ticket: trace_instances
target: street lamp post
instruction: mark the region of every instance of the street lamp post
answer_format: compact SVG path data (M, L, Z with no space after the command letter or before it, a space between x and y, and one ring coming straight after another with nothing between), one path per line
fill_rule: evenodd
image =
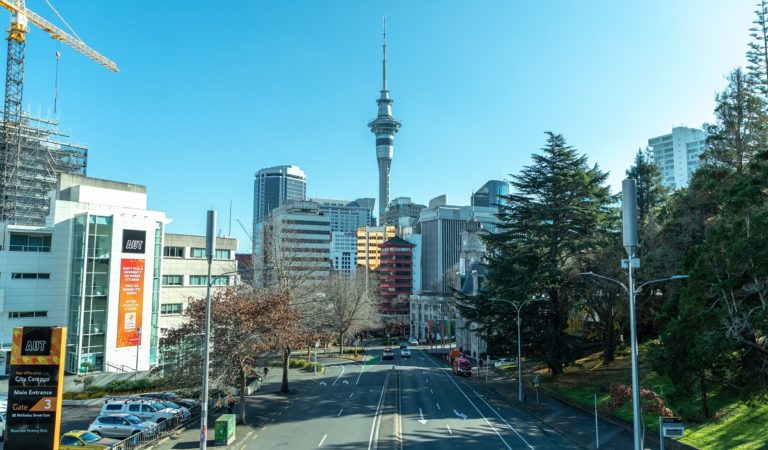
M492 299L492 301L499 301L508 303L514 307L516 311L517 319L516 323L517 325L517 335L518 356L517 360L518 370L518 401L523 402L522 366L521 353L521 321L520 314L524 306L531 302L543 301L547 298L543 298L531 298L526 300L521 304L519 305L509 300L501 299Z
M640 395L637 338L635 311L635 297L645 287L649 285L675 280L687 279L688 275L675 275L665 278L652 280L642 283L639 287L634 288L631 266L632 263L630 259L629 280L629 287L617 280L591 272L585 272L577 274L583 276L590 276L605 280L619 285L628 294L629 300L630 315L631 347L631 355L633 411L633 422L634 430L635 450L641 450L642 446L640 418Z
M210 297L211 287L211 274L212 262L215 252L216 210L208 210L207 215L206 238L206 251L205 251L208 267L207 287L206 296L206 307L205 332L203 350L204 354L203 367L201 414L200 450L207 450L208 395L209 361L209 347L211 319L211 301Z

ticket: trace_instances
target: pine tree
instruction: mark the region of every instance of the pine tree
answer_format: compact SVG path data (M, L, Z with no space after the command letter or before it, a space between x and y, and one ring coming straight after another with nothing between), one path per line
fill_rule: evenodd
M753 22L753 26L750 30L750 36L752 40L748 45L749 47L746 53L747 59L749 63L747 67L750 84L754 92L760 95L765 99L768 99L768 1L764 0L760 0L755 11L756 18Z
M636 179L638 214L638 222L641 228L648 223L652 211L662 205L666 196L668 190L663 186L661 172L658 166L652 162L649 154L649 150L638 149L632 166L626 172L627 178Z

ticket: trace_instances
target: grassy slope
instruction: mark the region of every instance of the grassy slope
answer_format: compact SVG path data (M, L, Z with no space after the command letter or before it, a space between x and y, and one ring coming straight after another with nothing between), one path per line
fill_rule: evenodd
M718 411L719 420L702 423L696 423L689 419L685 421L686 433L682 441L704 450L748 450L768 448L768 404L763 401L748 405L721 392L714 392L709 399L710 408L714 411ZM556 379L546 376L546 370L540 370L544 386L557 392L586 407L593 408L595 395L599 404L606 401L610 398L606 387L613 382L631 385L631 376L629 352L624 351L617 354L616 361L607 366L601 365L601 354L596 354L579 360L575 366L566 369L566 375ZM688 402L671 403L666 399L673 390L670 380L655 373L648 366L643 364L643 352L641 348L640 355L640 382L642 386L650 387L664 398L667 405L677 416L686 411L690 415L695 415L699 410L699 399ZM647 435L658 435L658 415L650 414L642 414ZM631 401L614 411L614 415L622 418L631 424L632 418L632 406Z

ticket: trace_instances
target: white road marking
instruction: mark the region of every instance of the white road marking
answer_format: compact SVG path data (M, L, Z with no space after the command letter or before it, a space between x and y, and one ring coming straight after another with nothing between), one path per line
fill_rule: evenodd
M323 443L327 437L327 435L326 433L318 445L318 447L320 447L324 444Z
M340 374L336 379L331 385L332 386L333 386L339 381L340 377L344 374L345 370L345 367L343 365L339 366L342 370Z
M350 394L348 398L352 398L354 394L354 392Z
M486 423L497 435L506 447L508 450L512 450L512 448L501 435L499 432L482 413L478 407L470 398L462 388L455 381L450 373L446 371L441 371L447 378L467 400L480 415ZM525 444L529 449L534 450L534 449L528 441L497 412L490 407L490 406L485 400L478 396L494 413L497 417L509 427ZM430 359L430 360L435 367L440 368L436 362Z
M375 412L372 424L371 433L370 433L368 450L377 449L378 431L378 427L380 416L381 407L383 402L384 394L386 389L389 376L389 373L386 374L382 388L379 401ZM374 441L374 434L377 437Z
M419 408L419 412L420 418L418 421L423 425L425 425L427 422L428 421L424 419L423 413L421 408Z
M342 408L337 415L338 418L342 413L343 411L343 408Z
M326 382L322 381L319 383L321 386L326 386L327 384Z
M467 420L467 415L457 411L457 410L454 409L453 412L457 417L461 417L463 420Z
M439 404L440 403L436 403L437 409L440 410L441 410L441 408Z
M433 396L434 394L434 393L432 389L430 389L430 392Z
M452 435L452 431L449 425L447 423L446 426L450 435Z

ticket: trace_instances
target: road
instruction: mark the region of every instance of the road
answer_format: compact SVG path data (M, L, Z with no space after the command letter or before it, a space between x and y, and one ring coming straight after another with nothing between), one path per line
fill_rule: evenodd
M257 431L256 436L245 445L249 449L286 448L378 449L390 430L398 436L403 449L444 449L467 448L500 449L572 449L579 448L570 441L519 409L495 401L470 379L460 378L420 349L412 349L412 358L401 359L397 350L395 361L380 361L381 349L367 351L376 357L366 365L342 360L330 364L324 376L302 392L292 405ZM394 408L394 428L386 428L381 415L384 404L386 381L399 379L399 412Z

